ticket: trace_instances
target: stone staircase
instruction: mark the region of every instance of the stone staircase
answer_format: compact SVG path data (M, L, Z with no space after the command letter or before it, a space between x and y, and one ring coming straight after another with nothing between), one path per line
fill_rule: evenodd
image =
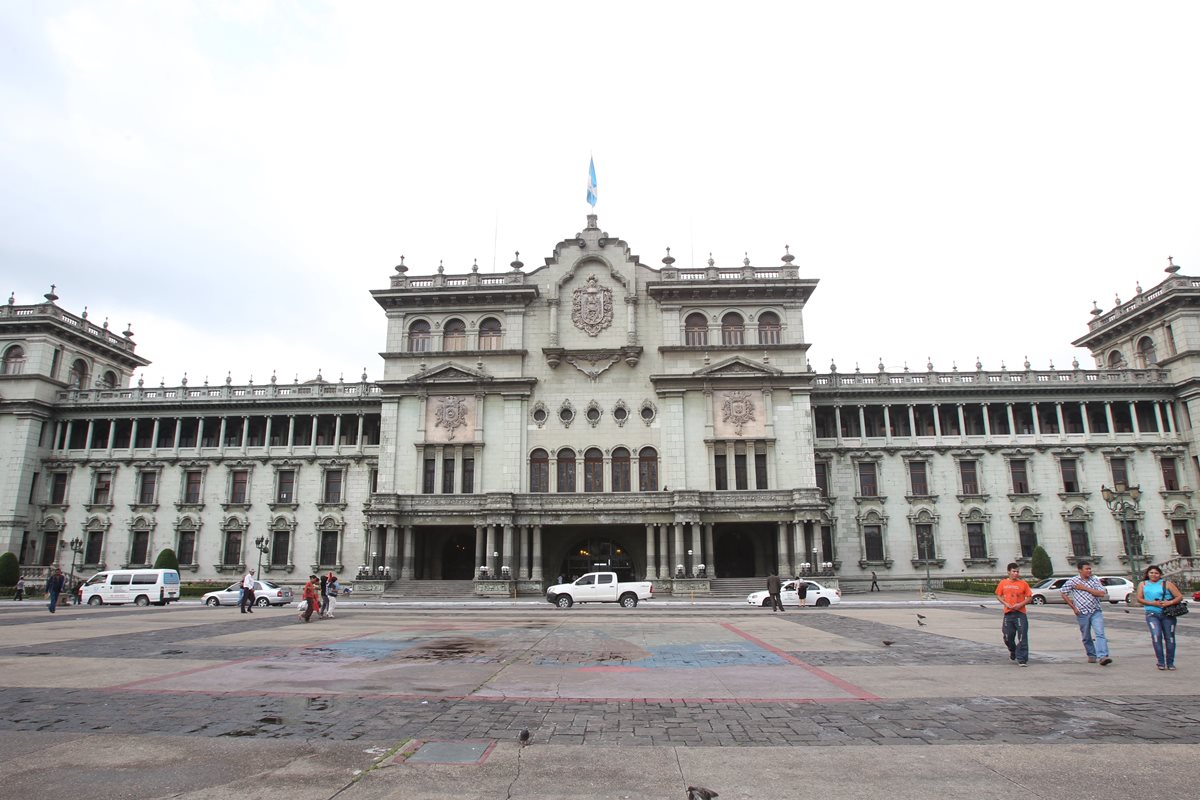
M711 588L709 597L718 598L735 598L744 599L749 593L766 589L766 577L752 577L750 578L722 578L712 579L710 584Z
M383 597L400 599L409 598L427 598L431 599L446 598L469 598L474 597L474 582L470 580L396 580L389 584L383 592Z

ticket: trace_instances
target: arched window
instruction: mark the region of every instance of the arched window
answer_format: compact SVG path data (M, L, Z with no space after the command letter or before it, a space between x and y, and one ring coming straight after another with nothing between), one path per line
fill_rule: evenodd
M24 349L18 345L13 345L6 350L1 364L0 362L0 374L14 375L23 373L26 358Z
M282 517L276 519L272 525L268 564L273 568L284 568L290 563L292 526L286 518Z
M503 332L500 320L490 317L481 321L479 328L479 350L496 350L501 349L502 344Z
M409 326L408 333L408 350L411 352L426 352L430 350L430 326L429 321L419 320L414 322Z
M772 312L763 312L758 319L758 332L759 344L779 344L781 341L781 328L779 316Z
M651 447L644 447L639 452L639 490L645 492L658 491L658 458L657 451Z
M549 460L547 452L542 449L537 449L532 452L530 459L530 493L544 493L549 491L549 482L548 478Z
M630 473L631 458L629 450L620 446L612 451L611 462L611 492L627 492L631 490Z
M1119 351L1112 351L1108 357L1108 368L1113 369L1117 369L1124 368L1126 365L1123 354Z
M86 389L88 382L88 371L87 364L81 359L76 359L72 365L69 375L68 382L71 389Z
M556 488L558 493L571 493L576 491L576 459L575 452L569 447L559 452L557 459L557 481Z
M104 372L101 382L101 388L108 389L116 388L117 384L117 378L115 373L111 369Z
M689 315L685 320L685 344L691 346L703 346L708 344L708 324L706 316L700 313L694 313Z
M457 351L465 349L466 331L465 323L459 319L452 319L446 321L443 327L443 345L442 349L446 351Z
M725 314L722 318L722 344L727 345L742 345L744 342L744 321L740 314L732 312Z
M597 448L589 448L584 455L584 492L593 493L603 491L603 456L601 450Z
M1153 341L1149 336L1142 338L1138 343L1138 359L1140 367L1150 367L1157 363L1156 349Z

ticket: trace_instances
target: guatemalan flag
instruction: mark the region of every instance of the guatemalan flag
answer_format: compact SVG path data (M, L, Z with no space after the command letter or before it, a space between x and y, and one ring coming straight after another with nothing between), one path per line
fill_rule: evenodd
M587 191L587 201L594 209L597 199L597 182L596 173L594 165L594 159L590 159L589 166L589 177Z

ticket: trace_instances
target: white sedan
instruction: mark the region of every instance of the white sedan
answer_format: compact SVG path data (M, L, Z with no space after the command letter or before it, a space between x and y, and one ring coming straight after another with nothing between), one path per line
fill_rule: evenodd
M840 590L823 586L811 580L806 580L807 587L806 604L821 607L827 607L831 605L840 603ZM781 600L785 607L792 606L799 606L799 597L797 591L798 581L791 580L783 583L781 591ZM751 593L747 598L747 603L752 606L771 607L772 603L768 592L764 590Z
M1122 602L1131 605L1135 586L1129 578L1118 576L1097 576L1108 595L1109 603L1116 604ZM1031 603L1035 605L1050 603L1065 604L1065 600L1060 590L1069 578L1063 577L1046 579L1032 587L1032 594Z
M270 605L285 605L293 601L294 597L293 590L289 587L283 587L269 581L255 581L255 606L264 607ZM240 581L222 589L204 594L202 600L207 606L232 605L239 605L242 589Z

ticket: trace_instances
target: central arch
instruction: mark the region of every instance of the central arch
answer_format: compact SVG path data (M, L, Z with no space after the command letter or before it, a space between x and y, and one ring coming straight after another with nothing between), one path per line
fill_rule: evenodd
M475 539L472 533L454 533L446 538L442 546L441 561L441 576L443 580L471 580L474 576L474 555Z

